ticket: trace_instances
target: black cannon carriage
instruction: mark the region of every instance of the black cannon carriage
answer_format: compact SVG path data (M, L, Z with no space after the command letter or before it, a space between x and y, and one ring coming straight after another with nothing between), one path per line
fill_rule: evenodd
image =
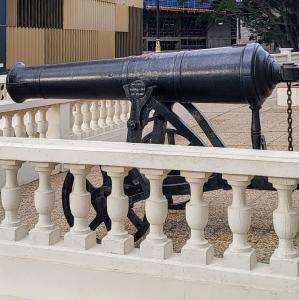
M7 89L14 101L21 102L29 98L98 99L122 100L126 98L132 103L128 125L127 142L141 143L174 144L176 136L183 136L192 146L205 146L204 141L173 111L174 104L179 103L188 111L214 147L225 147L224 143L214 130L212 126L194 103L247 103L252 111L252 124L251 128L252 148L257 149L266 149L266 142L261 133L260 112L262 105L278 83L287 81L289 88L292 82L299 80L299 68L293 64L280 65L259 45L255 43L248 45L192 51L152 54L117 59L35 67L26 67L21 63L16 64L10 71L7 77ZM133 209L136 202L146 199L149 194L149 181L136 169L132 169L125 179L125 193L129 198L129 208L128 217L136 228L135 241L141 238L149 226L145 216L141 220L135 213ZM102 171L103 181L102 187L95 187L87 181L87 190L91 193L92 205L98 214L89 226L94 230L103 222L109 231L111 225L107 212L107 197L111 191L111 179ZM174 203L173 196L190 194L190 186L177 170L172 170L165 179L163 185L163 192L168 200L170 209L184 209L186 201ZM69 196L72 190L73 180L72 174L68 173L65 179L62 194L64 212L69 225L73 226L73 217L70 209ZM212 174L204 187L204 191L230 188L219 174ZM248 188L273 189L265 177L255 177ZM143 135L144 129L149 123L153 123L152 130L149 134ZM168 128L169 123L172 127Z

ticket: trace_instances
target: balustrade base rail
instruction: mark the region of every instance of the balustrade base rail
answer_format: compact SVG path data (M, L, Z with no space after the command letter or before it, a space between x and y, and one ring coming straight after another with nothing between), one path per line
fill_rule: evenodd
M111 300L128 299L162 300L235 299L271 300L276 299L297 300L299 296L299 286L298 277L286 277L273 274L269 265L257 264L254 271L242 271L225 267L222 259L214 259L212 263L206 266L202 266L184 263L179 254L175 254L166 260L148 259L141 256L138 248L126 256L104 253L100 244L86 251L82 251L66 248L61 242L52 247L32 246L24 240L17 243L0 243L0 277L1 281L0 294L21 297L28 299L52 299L79 300L107 299Z

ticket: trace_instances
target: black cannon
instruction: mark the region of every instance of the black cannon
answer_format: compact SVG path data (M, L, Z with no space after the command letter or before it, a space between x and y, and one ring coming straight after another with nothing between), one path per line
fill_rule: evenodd
M292 81L299 81L299 68L293 64L278 65L269 54L259 45L254 43L249 45L193 51L151 54L141 56L107 60L25 68L24 64L18 63L10 71L7 77L7 89L14 101L21 102L29 98L100 99L129 99L132 104L128 127L127 142L134 142L175 144L175 136L182 136L193 146L205 146L204 142L173 110L174 103L179 103L187 110L207 137L214 147L225 147L224 143L194 103L247 103L252 111L252 125L251 129L252 145L253 149L266 149L266 144L261 132L259 112L263 103L279 82L287 82L290 87ZM136 226L135 241L145 233L149 226L145 216L142 220L138 218L133 209L135 203L148 197L149 193L149 182L137 169L132 169L125 179L125 192L129 199L130 206L127 218ZM107 198L111 190L111 179L102 171L103 181L102 187L96 188L87 181L87 190L91 193L93 206L98 214L90 225L93 230L104 222L108 230L111 224L107 212ZM173 196L190 194L190 187L178 170L171 170L163 184L163 192L168 200L170 209L183 209L187 201L174 203ZM73 175L68 173L63 186L62 197L64 212L68 222L72 227L73 217L70 210L69 199L73 183ZM230 188L219 174L213 174L204 187L205 191ZM265 177L255 177L248 188L273 189ZM152 132L143 136L144 127L151 122L153 123ZM171 124L173 128L167 128L167 123Z

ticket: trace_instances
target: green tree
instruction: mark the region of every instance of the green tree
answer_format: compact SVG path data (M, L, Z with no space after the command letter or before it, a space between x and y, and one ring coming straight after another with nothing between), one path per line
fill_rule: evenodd
M244 0L240 3L234 0L212 0L212 11L201 17L209 19L209 23L230 22L233 24L238 16L240 16L243 24L247 27L251 34L251 39L262 43L269 44L273 43L275 47L291 47L298 51L299 35L299 0ZM197 0L201 2L211 2L211 0Z

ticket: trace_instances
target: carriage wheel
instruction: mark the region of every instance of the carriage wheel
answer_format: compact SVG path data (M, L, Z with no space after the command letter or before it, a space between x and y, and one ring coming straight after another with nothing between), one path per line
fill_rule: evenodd
M134 236L134 241L137 241L148 231L149 225L145 215L141 218L135 213L134 208L135 203L148 198L149 194L149 185L147 179L139 173L137 169L132 169L124 181L125 193L129 198L129 208L127 217L136 229ZM89 225L91 230L96 230L96 228L102 224L104 224L108 232L111 228L111 221L108 215L107 208L107 198L111 192L111 181L105 172L101 171L103 179L103 183L101 187L95 187L86 179L86 189L91 195L91 202L93 207L96 212L96 216ZM73 175L69 171L65 178L62 190L62 202L64 214L69 225L72 227L74 223L74 218L71 212L70 205L70 194L72 191L74 179Z

